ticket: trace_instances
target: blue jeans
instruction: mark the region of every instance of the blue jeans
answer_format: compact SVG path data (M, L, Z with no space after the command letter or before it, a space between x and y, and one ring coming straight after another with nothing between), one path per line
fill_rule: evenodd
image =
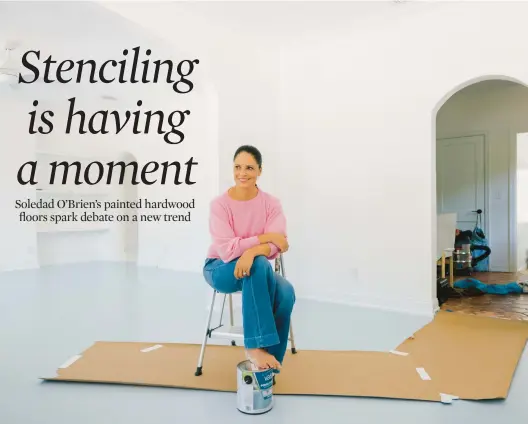
M238 258L226 264L220 259L207 258L202 272L206 280L211 287L221 293L232 293L238 291L242 291L242 314L244 333L244 345L246 349L262 348L272 355L282 364L287 347L291 315L295 301L295 294L293 286L273 269L269 260L263 256L256 256L250 271L250 275L239 280L233 275Z

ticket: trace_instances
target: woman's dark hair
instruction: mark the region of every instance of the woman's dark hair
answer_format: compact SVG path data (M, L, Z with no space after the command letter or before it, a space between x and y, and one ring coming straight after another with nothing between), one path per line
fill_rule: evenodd
M233 160L235 160L238 155L242 152L245 152L253 156L259 167L260 169L262 165L262 156L260 152L256 147L249 145L244 145L239 147L236 151L234 155Z

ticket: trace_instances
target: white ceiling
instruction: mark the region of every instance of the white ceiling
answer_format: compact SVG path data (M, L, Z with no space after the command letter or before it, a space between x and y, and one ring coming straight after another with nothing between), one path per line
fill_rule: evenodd
M302 30L335 29L341 27L349 27L361 20L378 15L395 7L403 7L392 2L366 1L338 1L334 2L326 1L236 1L229 2L219 1L199 1L185 2L177 1L175 2L158 2L154 4L149 2L98 2L103 6L134 22L153 30L158 34L168 32L172 26L178 25L178 19L187 15L201 18L212 26L238 31L245 31L253 35L257 29L263 36L276 36L288 34L295 34Z

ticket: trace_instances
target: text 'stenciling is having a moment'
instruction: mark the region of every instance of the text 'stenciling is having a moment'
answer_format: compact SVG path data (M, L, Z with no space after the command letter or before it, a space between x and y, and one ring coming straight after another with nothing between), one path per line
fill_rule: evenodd
M182 95L190 93L195 85L188 77L192 74L199 60L183 60L177 63L170 60L152 60L148 57L153 53L150 49L145 50L143 60L140 59L140 47L135 47L130 51L124 48L122 60L107 60L99 64L94 60L57 60L51 55L46 57L37 50L29 50L22 56L22 66L31 73L18 75L18 84L33 84L41 79L47 84L58 83L65 84L87 82L91 84L146 84L162 82L170 83L173 91ZM119 160L106 162L92 161L86 164L76 161L53 161L46 165L49 169L47 185L62 184L88 185L105 184L158 184L192 185L192 170L198 163L191 157L186 161L150 161L140 165L135 161L126 162ZM86 134L97 135L120 134L127 130L131 134L147 134L154 130L161 135L164 142L171 145L178 145L184 141L183 125L191 114L191 110L174 110L167 114L161 110L141 112L142 100L137 100L138 110L99 110L90 115L79 108L76 96L67 99L69 107L63 130L64 134ZM52 110L39 110L39 102L36 98L32 103L34 110L29 112L29 133L46 136L56 131L56 113ZM20 185L35 185L43 182L37 180L37 168L42 165L35 161L27 161L18 168L17 179ZM44 65L42 74L37 64ZM149 79L149 71L152 75Z

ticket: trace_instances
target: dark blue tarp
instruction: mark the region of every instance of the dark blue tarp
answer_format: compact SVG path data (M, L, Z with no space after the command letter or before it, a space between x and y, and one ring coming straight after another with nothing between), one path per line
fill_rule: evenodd
M474 288L479 290L484 293L489 294L496 294L500 295L511 294L516 294L523 293L523 289L521 285L516 282L513 282L505 284L485 284L476 279L472 278L467 278L455 282L454 285L455 288L464 289Z

